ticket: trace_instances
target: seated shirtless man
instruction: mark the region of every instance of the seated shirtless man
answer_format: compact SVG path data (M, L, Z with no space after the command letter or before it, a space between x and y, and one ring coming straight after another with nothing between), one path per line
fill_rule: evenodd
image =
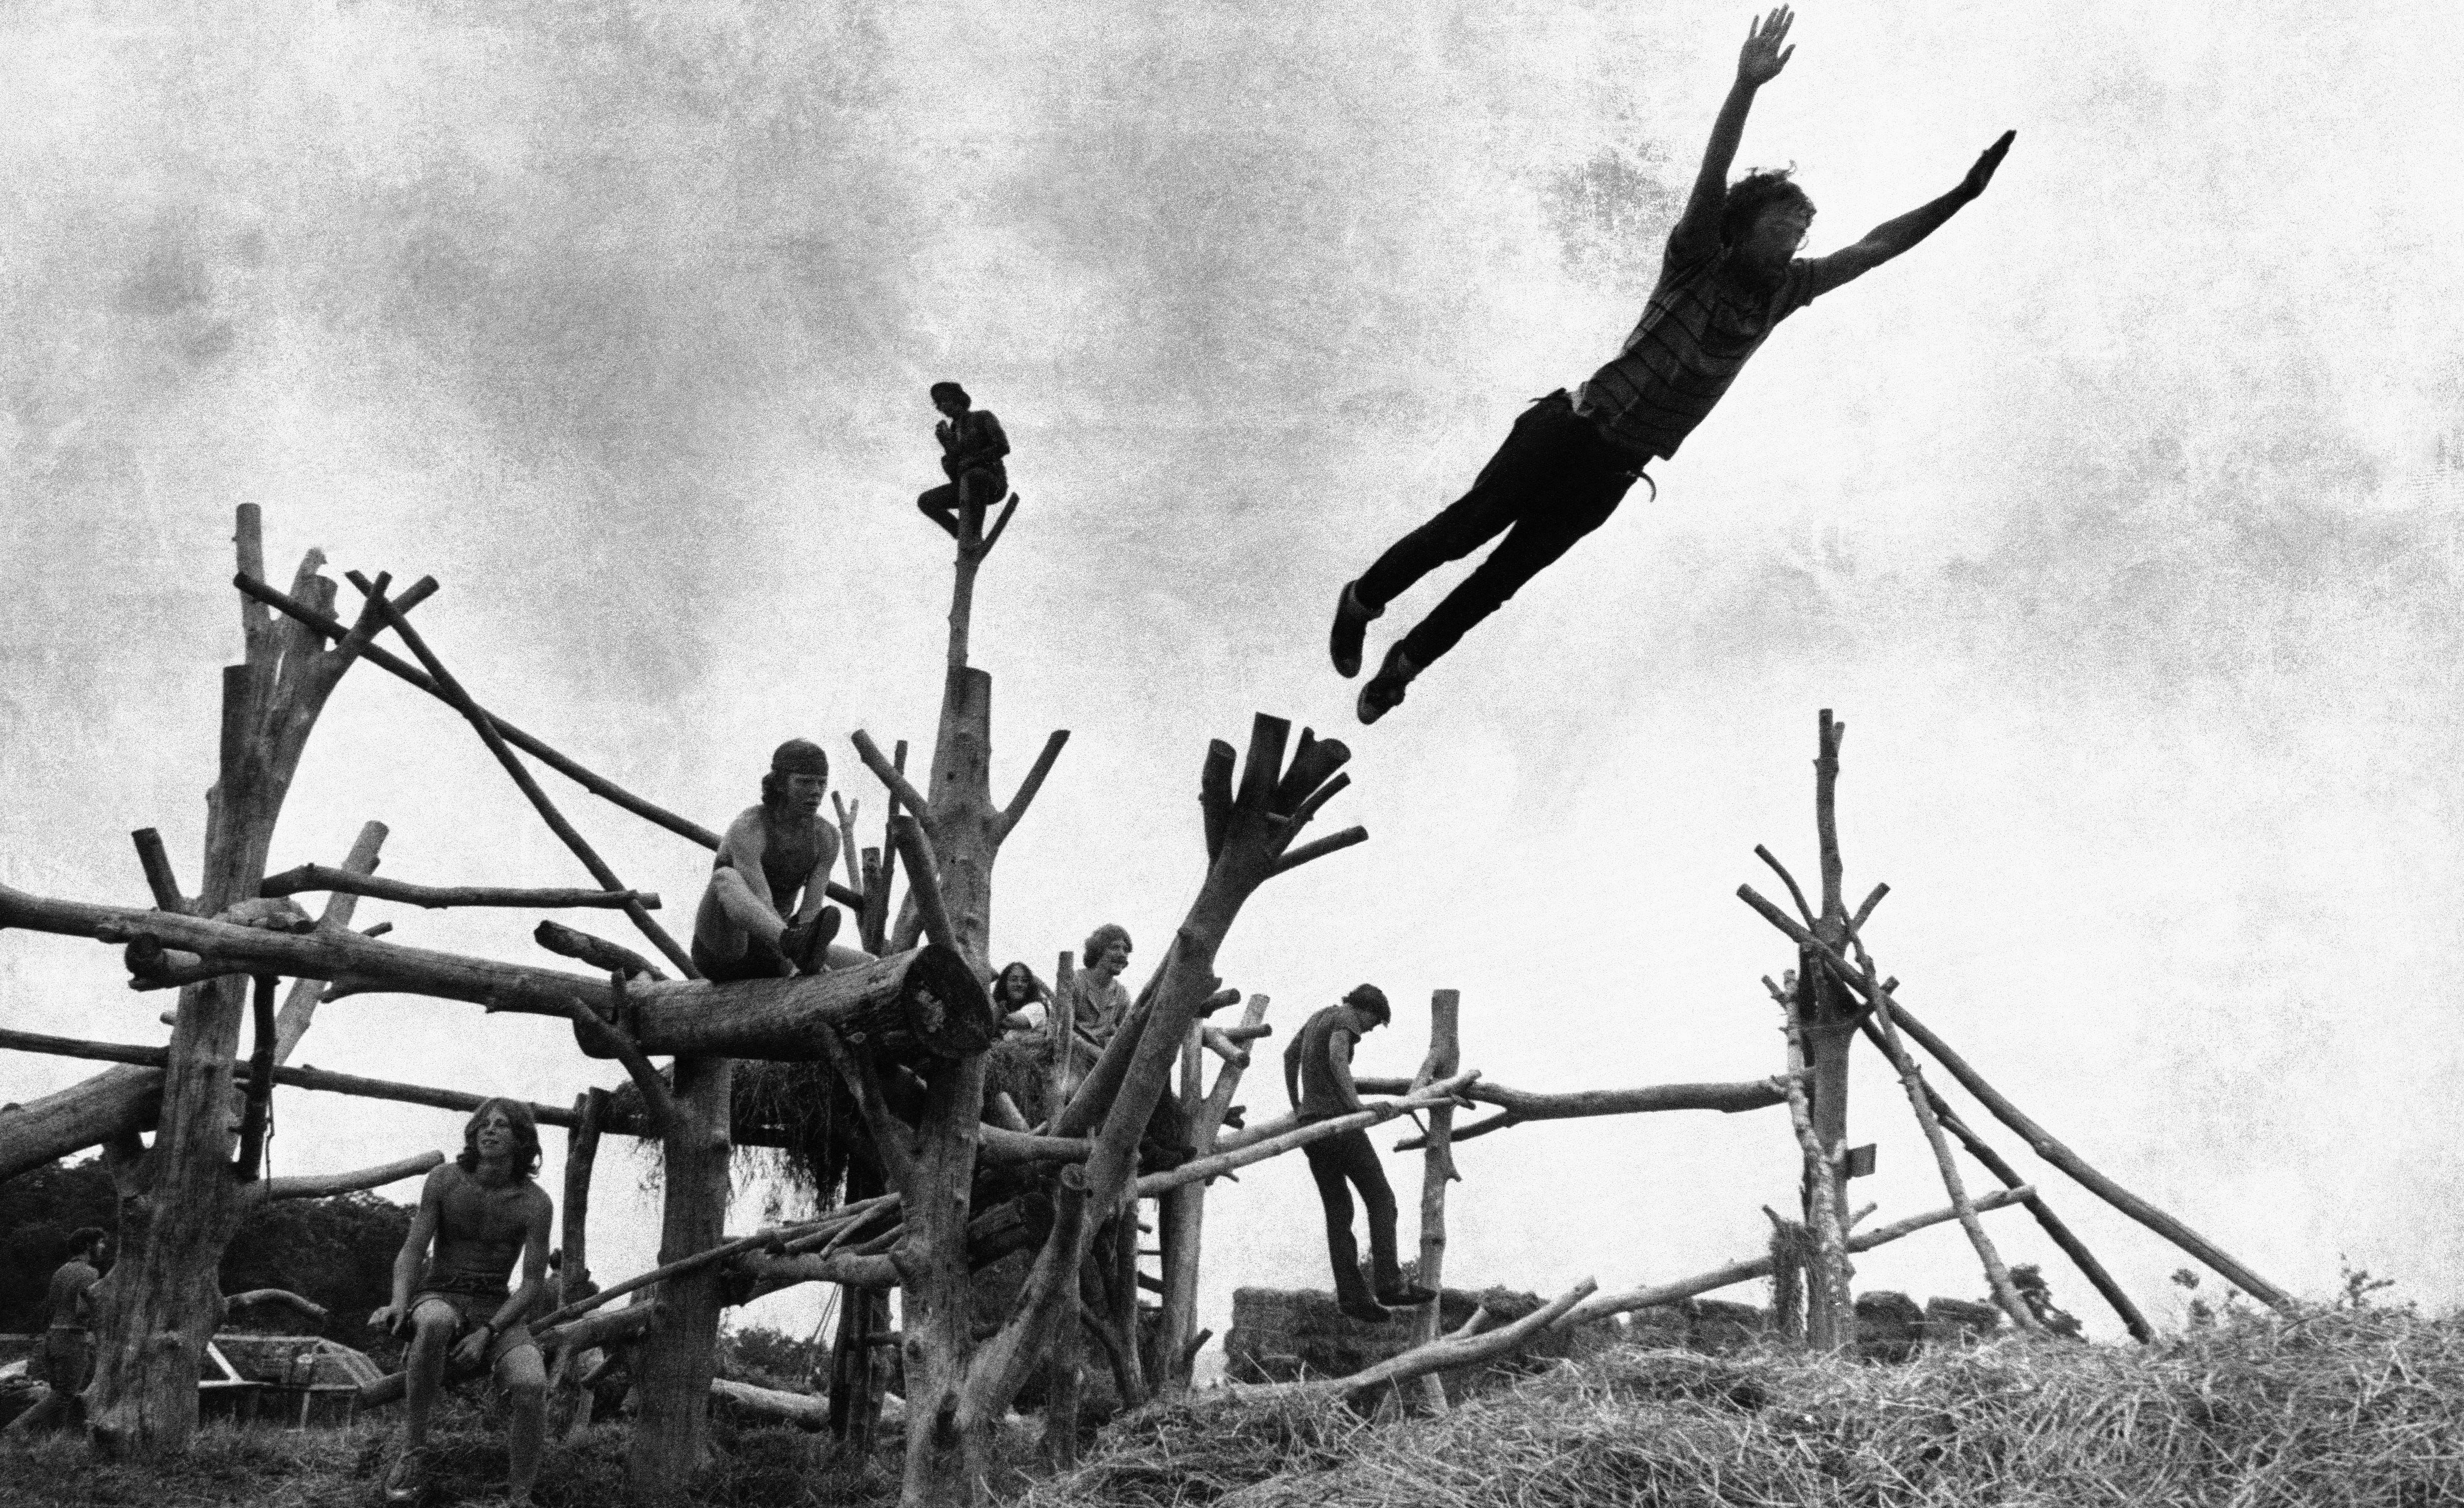
M825 885L841 846L838 831L819 818L829 771L825 753L808 740L794 737L779 747L760 784L761 803L740 813L722 839L697 915L691 953L695 967L713 983L822 972L841 913L825 905Z
M461 1154L429 1173L411 1227L395 1261L391 1302L371 1314L370 1326L407 1334L406 1418L397 1456L384 1487L387 1503L416 1502L425 1470L421 1455L431 1408L444 1380L449 1350L457 1369L491 1368L510 1402L508 1502L528 1503L543 1449L545 1376L539 1349L523 1320L548 1290L546 1272L552 1214L551 1199L532 1180L541 1156L536 1123L526 1104L494 1097L482 1103L466 1126ZM509 1293L510 1276L518 1258L522 1283Z

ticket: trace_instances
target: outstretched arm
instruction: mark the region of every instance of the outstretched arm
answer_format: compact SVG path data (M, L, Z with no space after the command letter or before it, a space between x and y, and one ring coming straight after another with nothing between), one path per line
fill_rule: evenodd
M1684 210L1669 240L1669 259L1682 260L1717 250L1720 213L1726 198L1727 178L1756 90L1779 75L1794 49L1783 44L1794 17L1786 5L1765 15L1756 17L1740 54L1736 77L1716 118L1705 157Z
M1958 186L1929 203L1878 226L1858 242L1813 262L1814 294L1825 293L1897 256L1918 244L1985 189L2015 138L2015 131L2007 131L1981 155Z

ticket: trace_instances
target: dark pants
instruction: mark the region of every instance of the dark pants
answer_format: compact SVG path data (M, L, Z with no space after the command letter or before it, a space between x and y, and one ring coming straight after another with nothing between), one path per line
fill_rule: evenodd
M11 1431L29 1433L74 1426L83 1421L82 1392L91 1379L95 1346L89 1331L61 1328L47 1330L35 1354L42 1379L51 1389L46 1398L11 1424Z
M1338 1298L1346 1300L1371 1298L1362 1288L1357 1246L1352 1230L1353 1208L1348 1184L1358 1189L1369 1217L1374 1284L1376 1291L1391 1291L1401 1284L1397 1249L1397 1203L1366 1130L1356 1129L1303 1147L1324 1207L1329 1248Z
M708 982L715 983L793 976L796 972L792 963L774 946L759 937L747 934L745 953L736 959L723 959L714 952L697 937L692 942L690 955L695 967Z
M1614 514L1641 462L1605 441L1590 421L1574 413L1571 399L1561 389L1529 406L1465 494L1389 548L1353 586L1360 605L1375 614L1438 566L1462 559L1505 531L1507 537L1401 642L1402 652L1416 667L1425 667L1452 648L1467 631L1505 603L1519 588Z
M918 510L954 536L957 532L960 510L975 512L980 528L981 512L1000 500L1008 490L1004 467L972 468L952 482L924 492L917 498Z

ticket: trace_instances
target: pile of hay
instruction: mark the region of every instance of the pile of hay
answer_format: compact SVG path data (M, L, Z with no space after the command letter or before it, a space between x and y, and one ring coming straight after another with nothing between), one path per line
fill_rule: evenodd
M2403 1311L2319 1312L2292 1322L2248 1319L2150 1348L2125 1348L2014 1339L1924 1354L1907 1366L1879 1366L1765 1348L1720 1356L1624 1345L1436 1417L1376 1425L1323 1403L1178 1403L1149 1409L1115 1423L1082 1468L1027 1493L1021 1506L1199 1504L1568 1508L1605 1503L1806 1508L1810 1505L2110 1504L2313 1508L2464 1501L2464 1320L2428 1321Z

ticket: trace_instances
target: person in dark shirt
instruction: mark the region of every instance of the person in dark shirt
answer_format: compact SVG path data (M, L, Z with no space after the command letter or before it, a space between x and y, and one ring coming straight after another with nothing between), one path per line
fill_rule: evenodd
M842 843L838 831L818 817L829 772L825 753L808 740L794 738L780 745L760 784L761 803L739 814L722 840L696 917L691 953L697 971L714 983L822 972L841 913L825 905L826 883Z
M1396 598L1440 565L1462 559L1502 535L1505 540L1418 625L1394 645L1356 700L1359 720L1373 724L1403 700L1407 685L1532 578L1606 521L1651 460L1670 456L1710 410L1776 323L1812 300L1912 248L1985 189L2014 137L2004 132L1951 191L1870 231L1859 242L1820 258L1795 257L1814 216L1813 201L1784 171L1751 173L1732 186L1727 177L1755 92L1778 76L1794 49L1783 45L1793 16L1785 5L1753 23L1689 199L1668 241L1660 281L1620 352L1573 396L1561 389L1532 403L1463 496L1397 542L1340 592L1329 645L1334 667L1348 679L1360 669L1366 626Z
M921 492L917 500L918 510L955 538L958 536L961 509L974 518L980 529L983 511L1008 492L1005 459L1011 448L998 420L989 410L975 409L963 386L954 382L940 382L928 390L934 404L945 417L935 431L943 453L941 465L949 483Z
M91 1378L94 1351L92 1333L96 1287L101 1277L99 1266L107 1241L106 1232L90 1226L74 1232L67 1239L66 1261L51 1275L47 1287L47 1326L30 1371L51 1389L41 1401L11 1424L11 1432L29 1434L74 1424L82 1408L80 1396Z
M1303 1147L1322 1201L1338 1304L1344 1314L1365 1322L1383 1321L1389 1307L1409 1307L1433 1301L1437 1295L1401 1279L1397 1246L1397 1202L1365 1129L1355 1128ZM1335 1004L1314 1014L1284 1052L1286 1085L1296 1115L1306 1124L1357 1112L1362 1106L1350 1069L1353 1046L1360 1037L1392 1019L1384 993L1373 984L1361 984ZM1350 1188L1356 1188L1367 1210L1371 1235L1373 1283L1362 1282Z
M416 1502L425 1470L421 1455L431 1408L442 1387L449 1357L461 1367L489 1366L510 1401L508 1502L528 1502L544 1443L545 1372L525 1318L548 1290L547 1262L553 1212L550 1197L532 1181L541 1156L535 1118L522 1102L494 1097L482 1103L467 1123L460 1156L431 1171L394 1267L391 1300L369 1316L369 1326L408 1337L405 1424L384 1490L386 1502ZM517 1261L522 1279L517 1290L510 1282Z

